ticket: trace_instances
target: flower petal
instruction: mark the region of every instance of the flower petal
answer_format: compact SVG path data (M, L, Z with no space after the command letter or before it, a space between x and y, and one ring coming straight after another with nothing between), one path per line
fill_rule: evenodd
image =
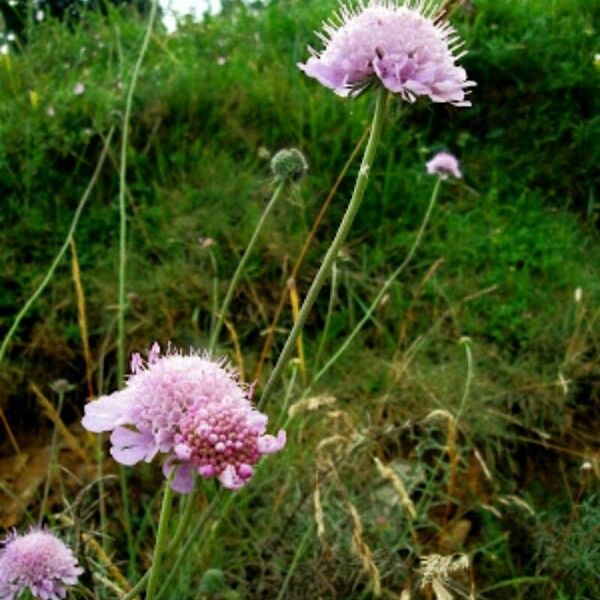
M224 487L228 489L236 490L244 486L245 480L240 477L236 472L234 467L232 465L228 465L224 470L218 477Z
M152 433L141 433L122 427L117 427L113 432L111 436L111 454L116 461L122 464L129 466L133 465L143 460L150 460L156 453L156 447Z
M120 391L110 395L101 397L85 405L82 424L87 430L98 433L111 430L118 426L129 422L129 411L131 406L131 402L127 393Z
M286 433L284 430L280 430L277 437L270 435L265 435L258 439L257 444L257 448L260 454L271 454L276 452L280 450L285 446L286 442Z

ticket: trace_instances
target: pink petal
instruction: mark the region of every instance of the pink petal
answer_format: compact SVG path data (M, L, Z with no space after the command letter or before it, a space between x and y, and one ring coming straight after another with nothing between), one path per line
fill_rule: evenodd
M111 442L112 446L110 451L112 456L118 462L125 465L131 466L142 460L151 460L156 453L154 438L151 433L141 433L122 427L117 427L111 435Z
M274 453L280 450L285 446L286 442L286 433L284 430L280 430L277 437L270 435L265 435L258 439L257 444L257 449L260 454L269 454Z
M110 395L101 397L85 405L82 424L87 430L98 433L111 430L119 425L123 425L129 421L129 411L131 404L127 394L123 392L116 392Z
M173 490L182 494L188 494L192 492L194 488L194 479L190 465L186 463L187 464L182 464L177 467L175 472L175 476L171 482L171 486Z
M239 477L232 465L228 465L222 473L218 477L224 487L228 489L236 490L244 486L245 480Z

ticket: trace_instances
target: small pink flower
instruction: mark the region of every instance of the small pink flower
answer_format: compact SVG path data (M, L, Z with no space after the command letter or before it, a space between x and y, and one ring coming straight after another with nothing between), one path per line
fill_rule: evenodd
M85 91L85 85L81 82L77 82L74 87L73 89L73 93L78 96L82 95Z
M150 463L158 454L164 455L163 472L166 476L172 476L172 488L181 493L189 493L194 487L194 473L204 478L217 477L226 488L235 489L241 487L252 477L254 465L265 455L281 450L286 442L285 431L280 431L276 437L265 433L268 418L254 407L250 400L251 388L240 382L236 373L223 361L215 361L206 354L192 352L188 355L169 350L165 355L161 354L160 347L154 343L145 362L139 354L134 354L131 361L131 374L124 389L86 404L82 423L88 430L96 432L111 431L111 454L120 464L133 465L143 460Z
M28 589L33 596L42 600L58 600L66 597L66 587L77 583L78 576L83 572L70 549L50 531L35 529L22 536L12 533L4 540L0 549L0 600L12 600L23 593Z
M432 175L436 175L443 179L450 177L458 178L462 178L462 174L460 170L459 162L455 156L447 152L440 152L435 154L431 160L426 163L427 172Z
M433 3L420 0L369 0L359 2L356 7L342 4L335 18L324 24L323 31L319 36L326 46L320 54L311 48L312 55L306 63L298 65L301 70L341 96L351 96L360 93L376 82L411 103L421 96L427 96L434 102L452 104L456 106L471 106L465 98L466 89L476 84L467 80L466 71L454 63L464 54L457 53L461 43L450 25L437 19Z

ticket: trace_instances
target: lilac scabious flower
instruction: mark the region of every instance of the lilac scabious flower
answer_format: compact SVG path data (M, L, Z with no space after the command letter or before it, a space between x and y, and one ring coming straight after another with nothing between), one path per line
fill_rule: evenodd
M163 473L171 478L171 488L183 494L193 490L195 472L204 478L217 477L226 489L239 489L253 476L253 467L263 455L277 452L285 445L286 436L283 430L276 437L265 434L268 418L254 407L250 400L252 388L241 383L235 371L222 360L216 362L208 354L192 351L188 356L170 349L162 356L160 348L155 342L145 362L139 354L134 354L131 363L131 374L124 389L86 404L82 424L92 432L111 431L111 455L121 464L132 465L142 461L150 462L159 454L164 455Z
M66 587L77 583L78 576L83 572L71 550L49 530L34 529L22 536L12 533L3 541L0 550L0 600L13 600L28 589L34 597L43 600L58 600L66 597Z
M431 160L426 163L427 172L432 175L436 175L443 179L450 177L458 178L462 178L462 174L460 168L459 163L456 157L450 153L446 152L439 152L433 156Z
M377 82L411 103L421 96L425 96L438 103L449 103L456 106L471 106L465 98L467 89L475 84L467 79L466 71L454 63L465 54L458 53L461 43L452 27L437 17L433 2L421 0L360 0L357 5L342 5L335 18L324 24L323 33L318 34L326 47L320 53L310 48L312 55L306 63L297 65L308 75L343 97L356 95Z

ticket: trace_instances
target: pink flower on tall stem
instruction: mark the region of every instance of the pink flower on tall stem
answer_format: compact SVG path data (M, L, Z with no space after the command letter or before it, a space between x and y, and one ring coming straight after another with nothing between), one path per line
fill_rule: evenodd
M450 153L446 152L437 152L426 164L427 172L432 175L436 175L443 179L450 177L459 178L463 178L458 159Z
M171 487L182 494L193 491L195 472L204 478L217 477L225 488L234 489L242 487L253 475L253 467L263 455L278 452L286 443L285 431L280 431L276 437L265 434L268 418L254 407L250 400L251 388L240 381L235 371L222 360L215 361L208 355L192 351L189 355L170 350L162 356L160 348L155 342L145 362L139 354L134 354L131 361L131 374L124 389L86 404L82 424L89 430L95 432L111 431L111 455L121 464L132 465L142 461L151 462L159 453L165 456L163 471L166 477L172 475Z
M462 44L452 27L436 15L435 3L421 0L362 0L355 4L342 5L335 17L324 24L323 31L319 36L325 46L321 53L310 48L312 55L306 63L297 65L308 75L344 97L358 94L376 82L412 103L420 96L425 96L438 103L449 103L456 106L471 106L465 98L467 89L475 84L467 79L465 70L455 64L466 52L458 52Z
M66 587L77 583L78 576L83 572L71 550L49 530L34 529L21 537L15 533L9 534L0 547L0 600L12 600L28 590L36 598L43 600L58 600L66 597Z

